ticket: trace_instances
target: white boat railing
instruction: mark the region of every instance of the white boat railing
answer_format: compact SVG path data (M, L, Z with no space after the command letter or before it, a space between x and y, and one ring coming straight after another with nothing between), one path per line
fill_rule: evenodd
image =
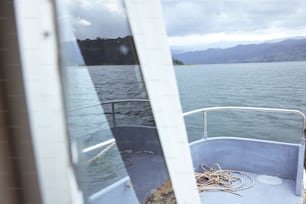
M117 125L116 121L116 117L115 106L117 103L121 103L138 102L149 102L149 100L147 99L122 99L118 100L114 100L104 101L100 103L91 105L84 106L72 109L67 112L73 112L82 109L89 108L101 105L110 104L111 104L111 111L113 127L115 127Z
M119 100L114 100L104 101L100 103L84 106L76 108L69 110L69 112L73 112L82 109L89 108L106 104L111 104L111 111L113 127L117 126L116 121L116 117L115 106L117 103L121 103L138 102L149 102L149 100L147 99L121 99ZM109 145L111 145L116 142L114 138L113 138L88 147L82 150L82 153L87 153L92 151L103 147Z
M101 103L102 105L107 104L111 104L111 110L113 125L115 128L116 124L116 117L115 108L115 104L120 103L135 102L149 102L149 100L147 99L122 99L120 100L116 100L104 101Z
M114 138L107 140L102 142L95 145L93 145L82 150L82 153L85 153L90 152L94 150L98 149L107 145L110 145L116 142Z
M302 138L301 143L303 144L305 140L306 124L306 118L304 113L298 110L290 109L269 108L249 107L238 107L230 106L226 106L224 107L214 107L204 108L198 109L183 113L183 117L184 116L190 115L198 113L203 112L203 138L204 140L207 139L208 135L207 130L207 112L217 111L230 110L244 110L251 111L268 112L273 113L271 112L284 113L290 113L295 114L301 116L303 123Z
M298 115L302 118L303 122L302 143L304 143L304 139L305 135L304 131L306 130L306 117L304 113L298 110L288 109L269 108L249 107L237 107L229 106L227 107L214 107L204 108L198 109L183 113L183 116L186 116L198 113L203 112L203 139L207 139L208 138L207 127L207 112L217 111L228 110L246 110L251 111L268 112L273 113L271 112L282 113L292 113ZM149 102L149 100L145 99L124 99L122 100L115 100L105 101L101 103L82 107L83 108L93 107L94 106L106 104L111 104L112 110L111 115L112 113L113 125L114 126L116 126L115 108L115 104L119 103L132 102ZM107 145L114 143L115 141L114 139L110 139L105 141L104 141L95 145L86 148L81 152L86 153L95 150Z

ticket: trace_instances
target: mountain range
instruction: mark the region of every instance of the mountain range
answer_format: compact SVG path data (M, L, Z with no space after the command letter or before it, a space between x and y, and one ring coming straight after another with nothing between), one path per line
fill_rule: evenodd
M278 42L269 42L257 44L237 45L238 46L223 49L219 48L212 48L204 50L188 52L177 54L173 54L174 58L181 61L185 64L206 64L229 63L243 63L266 62L271 62L294 61L306 61L306 39L288 39Z

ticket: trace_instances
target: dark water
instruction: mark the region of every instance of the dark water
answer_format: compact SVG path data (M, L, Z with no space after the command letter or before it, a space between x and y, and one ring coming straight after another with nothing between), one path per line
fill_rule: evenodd
M306 114L306 62L286 62L284 63L229 64L181 66L175 67L181 102L184 111L213 106L246 106L280 108L291 108L300 110ZM109 128L112 124L109 104L100 106L101 101L124 99L147 99L146 90L138 66L94 66L90 67L71 67L70 97L69 127L70 135L78 140L79 150L108 139L113 138ZM291 114L284 114L235 111L208 113L208 136L230 136L247 137L298 143L301 139L302 127L302 121L297 117ZM79 169L81 181L86 187L89 195L93 193L126 175L125 169L117 149L115 147L92 165L87 165L87 160L98 153L101 149L85 154L82 160L83 164ZM116 106L116 119L118 125L140 125L153 126L154 122L149 104L141 103L127 103ZM203 134L202 115L189 116L185 117L189 140L191 141L201 138Z
M181 66L175 67L181 102L184 112L199 108L217 106L246 106L297 109L306 112L306 62L283 62L281 63L258 63L203 65ZM231 136L246 137L277 140L275 141L300 142L302 123L298 116L287 114L234 111L222 111L208 114L208 132L209 136ZM145 87L138 66L114 66L110 67L96 66L89 68L90 74L99 97L100 101L120 99L124 99L147 98ZM118 110L116 115L119 124L138 125L145 125L152 126L154 123L149 105L141 103L128 103L118 105ZM190 142L202 137L203 126L202 115L198 114L193 116L186 116L186 123ZM104 109L107 114L110 110L110 106L104 105ZM110 114L107 117L111 124Z
M114 100L133 99L148 99L146 92L145 86L138 65L130 66L95 66L89 68L89 72L99 99L101 102L106 101ZM117 103L115 108L116 112L116 121L117 125L135 125L154 126L154 121L150 107L149 102L125 102L123 103ZM111 106L112 105L108 104L103 105L104 113L106 113L109 122L111 126L113 125L111 113Z
M216 106L247 106L296 109L306 113L306 62L284 62L282 63L261 63L204 65L184 66L176 67L176 72L181 101L184 111L189 111L198 108ZM233 111L229 112L224 112L208 113L208 134L211 136L218 136L223 135L269 139L280 141L298 142L301 136L302 126L301 120L290 114L283 114ZM191 116L186 118L187 126L189 134L191 140L201 137L202 115L197 116Z

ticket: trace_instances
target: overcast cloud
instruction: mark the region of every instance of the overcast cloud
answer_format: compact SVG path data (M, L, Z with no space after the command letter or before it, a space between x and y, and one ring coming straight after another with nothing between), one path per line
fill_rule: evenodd
M306 36L306 0L203 0L161 0L170 43L173 48L186 50L193 49L201 49L211 47L226 47L241 43L248 43L257 42L279 38L285 38L293 36ZM111 38L122 37L130 34L125 12L120 0L69 0L69 4L76 36L81 39L101 37L102 38Z
M124 8L121 1L117 0L66 0L67 2L68 11L70 12L71 19L74 33L78 39L96 39L97 37L104 38L111 38L124 37L131 34L130 32Z
M262 32L266 30L291 29L296 29L305 28L306 10L306 0L254 0L250 1L242 0L216 0L212 1L208 0L190 0L186 1L162 0L164 12L168 30L170 36L197 34L203 34L223 32L225 33L258 32Z

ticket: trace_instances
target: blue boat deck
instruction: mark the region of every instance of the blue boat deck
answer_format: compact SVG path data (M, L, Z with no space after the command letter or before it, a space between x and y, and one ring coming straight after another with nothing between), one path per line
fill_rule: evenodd
M234 204L303 204L303 170L304 154L305 148L304 144L293 144L241 138L219 137L193 142L190 146L192 160L195 171L201 172L201 163L210 166L218 162L222 169L235 170L244 172L251 176L254 180L254 185L247 189L235 192L241 195L241 196L227 192L219 191L207 191L200 194L201 202L207 204L215 204L219 203ZM137 200L142 201L146 200L151 194L164 184L167 183L168 173L162 153L157 138L155 130L149 127L145 141L142 132L137 128L121 127L113 130L116 136L117 141L121 141L117 145L124 147L128 151L122 155L126 164L129 176L98 193L90 197L90 204L108 203L111 195L112 203L137 203ZM132 182L133 188L127 188L130 178ZM126 137L126 133L133 136L133 139ZM141 130L145 131L145 127Z
M303 197L296 194L296 183L294 179L286 179L273 176L269 176L262 174L258 174L250 172L245 172L254 179L254 186L248 189L236 192L237 194L221 191L208 191L200 193L200 196L202 203L209 204L217 204L226 202L228 204L259 204L257 203L266 204L299 204L303 203ZM144 152L142 152L130 154L127 161L129 174L133 182L133 186L139 200L143 200L168 179L167 170L164 163L163 157L160 155L156 155Z
M302 203L302 197L295 194L295 182L291 180L287 179L281 179L274 177L265 177L261 175L247 172L246 173L253 177L255 182L254 186L248 189L236 192L240 195L236 195L228 192L216 191L209 191L200 193L201 202L207 204L218 204L222 203L231 204L288 204Z
M293 144L238 138L213 138L206 140L198 141L191 144L191 150L194 167L200 172L200 164L212 164L217 163L221 165L223 169L239 170L245 172L253 177L254 181L254 186L248 189L238 192L241 196L225 192L213 191L201 193L201 198L202 202L207 204L224 203L225 200L227 204L253 204L257 203L268 204L299 204L303 203L302 188L304 152L304 145L298 144Z
M156 189L163 183L168 179L168 172L162 155L151 155L147 153L133 153L127 160L128 163L127 168L130 177L133 182L133 187L137 196L140 201L142 201L150 195Z
M245 190L234 192L238 194L221 191L212 191L212 190L200 193L201 202L207 204L217 204L226 202L228 204L292 204L303 203L303 197L296 195L296 184L294 180L289 179L285 179L248 172L245 172L254 179L254 186ZM129 159L129 164L128 169L130 176L133 181L133 186L139 200L143 200L148 196L163 183L168 179L167 170L165 167L163 158L159 155L149 155L145 153L133 153Z

